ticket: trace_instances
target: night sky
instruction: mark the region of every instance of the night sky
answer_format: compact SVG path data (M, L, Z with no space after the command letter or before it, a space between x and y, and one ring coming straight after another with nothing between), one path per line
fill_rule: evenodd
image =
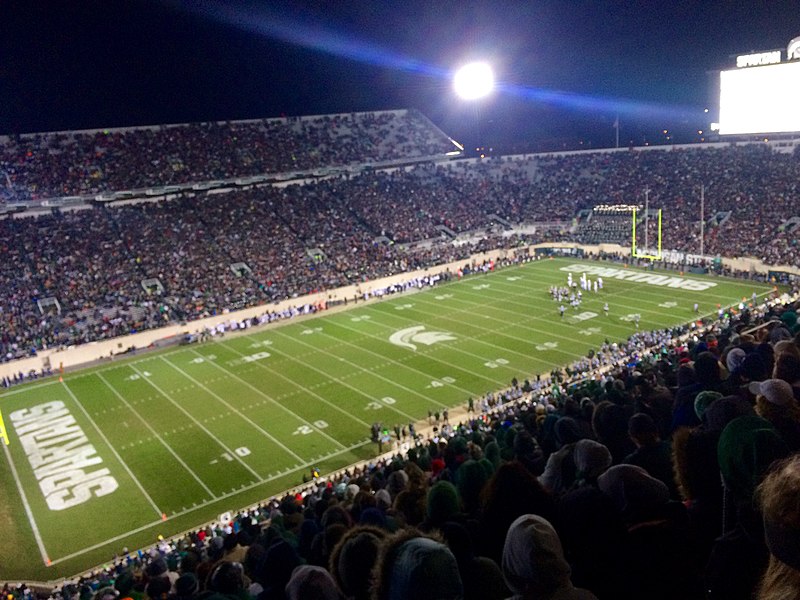
M629 1L553 0L523 2L419 0L253 2L190 0L113 0L5 1L0 2L0 133L7 133L255 118L415 107L458 140L478 140L508 151L577 143L579 139L594 147L614 145L613 121L619 113L622 143L661 143L657 132L667 127L676 141L688 141L714 117L713 70L732 66L734 54L785 47L790 39L800 35L800 3L793 1L736 2L716 0ZM456 100L446 74L471 57L491 62L502 89L476 105Z

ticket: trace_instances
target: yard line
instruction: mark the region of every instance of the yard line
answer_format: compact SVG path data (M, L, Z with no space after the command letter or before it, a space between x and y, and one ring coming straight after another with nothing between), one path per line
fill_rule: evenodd
M135 367L131 365L130 368L136 372L139 376L155 389L160 394L169 401L188 417L201 429L210 437L216 441L226 452L256 477L257 479L262 480L262 478L257 472L244 462L241 459L232 449L227 446L190 413L185 409L168 394L165 392L148 377L144 377L140 371Z
M496 312L501 312L516 316L518 320L516 324L518 328L523 328L537 334L540 334L570 342L574 342L576 338L554 333L524 324L533 321L539 321L538 317L519 319L519 313L513 310L505 309L495 305L491 309ZM575 356L567 351L556 348L550 351L558 353L566 356L569 361L574 360ZM421 309L416 310L432 317L437 317L450 321L455 320L450 317L427 312ZM526 338L522 338L508 334L500 334L518 341L534 344L531 340ZM484 316L488 319L506 325L509 321L486 315ZM473 306L480 306L476 303L472 303L468 300L453 298L453 300L470 303ZM434 306L434 304L424 300L420 300L420 304ZM506 351L528 356L523 353L507 349ZM551 363L556 367L564 363ZM496 346L499 348L505 348L501 346ZM529 310L531 307L526 305Z
M427 401L432 402L441 406L446 409L448 406L408 387L381 375L347 359L343 359L343 361L360 371L371 376L382 380L392 385L402 389ZM391 359L381 354L376 353L364 348L328 334L323 331L322 334L335 340L340 343L355 347L360 350L366 352L384 360L406 368L413 371L417 370ZM285 333L278 333L294 342L313 348L314 346L297 338L293 338ZM392 408L392 405L387 405L387 408Z
M19 388L10 390L0 393L0 399L13 395L31 390L37 389L41 387L45 387L59 382L53 375L53 378L47 381L36 384L29 385L24 383L22 384L17 384Z
M480 339L478 336L471 336L470 340L496 349L501 352L515 354L526 359L544 363L552 367L556 367L564 363L555 363L536 357L534 348L535 342L531 339L519 337L503 333L497 333L503 328L499 327L486 330L481 327L488 333L495 333L531 346L531 353L523 352ZM416 312L424 314L427 318L440 319L462 323L455 318L435 313L428 312L421 309L415 308ZM513 314L518 318L513 326L524 327L552 337L559 337L570 341L574 339L564 337L527 327L521 324L525 319L520 319L519 314L512 311L505 311ZM371 307L367 310L372 310L386 316L393 316L411 323L419 323L420 320L400 314L394 315L380 310L375 307ZM455 351L468 355L483 361L489 361L496 357L486 357L462 349L453 345L448 347ZM574 355L564 350L556 348L550 351L564 355L570 360L574 359ZM487 319L508 325L508 321L495 318L485 315ZM504 365L505 369L513 369L513 367ZM427 303L420 300L421 305ZM503 310L494 307L493 310Z
M720 296L719 289L715 287L704 291L695 291L661 287L639 282L632 281L628 284L642 284L637 289L637 293L644 296L659 298L663 298L665 291L672 290L685 294L687 304L691 304L697 296L713 298L714 303L718 302ZM634 268L632 272L644 274L667 276L680 276L673 272L662 270L650 272L641 268ZM636 311L649 312L661 315L662 311L651 310L628 304L617 304L624 308ZM616 292L599 294L598 298L609 296L619 296L626 292L630 290L623 290ZM518 283L498 281L498 286L506 286L521 287ZM738 282L723 279L717 283L727 285L742 285ZM684 275L680 277L697 281L707 281L711 277L701 278L689 278ZM761 287L765 284L756 282L751 282L754 287ZM563 284L564 278L552 281ZM550 282L552 278L542 277L545 281ZM615 278L610 278L606 281L613 282ZM771 291L767 291L762 295L768 295ZM541 275L549 275L544 273Z
M287 407L234 373L225 369L212 361L208 363L232 377L233 377L276 406L295 417L302 423L312 427L316 431L333 442L339 447L343 447L342 443L309 422ZM257 361L252 364L262 369L268 369L270 372L295 385L300 385L292 380L273 370ZM303 388L308 393L316 397L330 406L352 418L357 419L350 414L311 391ZM241 356L245 355L229 345L227 342L219 341L219 344L227 348L232 352ZM199 356L204 356L195 350L192 351Z
M383 359L396 365L401 368L418 373L427 377L433 376L421 370L379 353L335 337L323 331L322 334L334 339L339 343L357 347L358 349ZM451 367L457 371L462 371L481 378L503 387L507 387L506 383L469 370L444 360L438 358L428 357L437 363ZM331 321L332 324L343 329L357 333L363 333L337 321ZM448 385L469 395L473 395L477 392L475 392L449 382ZM394 329L391 325L387 325L378 321L371 321L387 329ZM368 334L366 337L378 340L385 342L386 340L376 335ZM429 356L424 352L417 352L411 356ZM471 356L471 353L464 350L460 351ZM485 361L490 359L480 358ZM452 349L452 345L447 347Z
M81 410L97 432L131 478L155 511L157 515L161 516L163 512L157 505L150 496L125 462L116 450L88 412L70 388L66 382L63 382L63 387Z
M7 445L2 443L4 449L16 484L27 516L44 564L49 567L52 563L48 556L38 527L35 521L31 507L29 503L14 463L9 449Z
M321 334L335 340L339 343L354 347L361 351L365 352L404 369L418 373L425 377L433 377L433 376L419 369L407 365L402 362L366 348L331 335L323 331ZM429 402L432 402L448 409L448 405L438 401L420 392L415 391L408 387L388 378L382 376L350 361L344 360L348 363L360 370L370 375L383 380L395 386L405 390ZM474 394L474 392L453 384L447 384L448 386L470 395ZM451 364L445 361L434 359L441 364L452 366L456 369L468 372L472 375L477 375L477 374ZM499 385L503 384L491 378L479 374L478 376ZM335 325L340 327L358 333L362 333L357 330L352 329L337 322ZM309 344L298 339L290 338L292 341L296 341L305 345ZM376 336L363 336L375 339L381 339ZM416 356L425 355L417 352ZM383 327L389 327L380 323Z
M358 394L366 398L370 402L376 399L370 396L360 389L350 384L335 376L329 374L308 364L292 358L288 353L280 353L292 360L301 363L305 367L323 375L324 377L352 390ZM409 414L392 405L386 405L386 407L398 413L411 421L416 421L416 418ZM366 372L373 376L378 376L348 361L345 359L342 360L362 371ZM274 332L288 338L293 341L297 341L304 345L309 345L284 333ZM252 336L246 336L252 338Z
M274 443L282 448L294 458L302 462L303 458L297 454L248 417L206 386L167 359L162 356L162 360L214 397L223 404L230 410L238 415Z
M204 508L210 505L227 499L294 472L302 471L319 463L318 459L300 465L295 469L273 475L257 482L252 483L230 492L225 493L213 500L173 513L169 518L176 518ZM163 526L164 522L161 518L131 530L51 561L50 565L55 565L98 549L104 546L124 539L129 536L157 526ZM368 441L362 441L324 456L321 460L327 460L372 443Z
M212 498L217 498L211 490L187 464L183 460L174 450L171 446L169 446L150 424L142 417L140 413L133 408L127 401L106 379L101 373L95 373L118 399L125 404L155 437L167 450L189 473Z
M484 374L480 374L463 367L442 359L430 357L431 359L438 363L452 368L458 371L462 371L486 380L496 385L506 387L506 382L497 380ZM385 343L387 340L373 334L368 334L364 335L361 331L354 329L343 324L338 320L332 320L329 322L336 326L361 334L366 338L378 339ZM450 345L448 348L476 358L482 362L493 360ZM372 353L394 362L407 369L413 370L426 376L431 376L423 371L376 353ZM545 360L526 354L526 358L549 365L555 366L555 364ZM372 322L377 324L386 329L395 330L394 326L374 320ZM341 343L347 343L367 352L372 352L367 349L345 341L341 339ZM397 316L403 318L399 315L395 315L382 311L376 311L380 314L386 316ZM428 356L427 352L417 352L412 356ZM468 393L475 393L468 390L454 386L459 389ZM481 341L476 338L468 338L479 342ZM496 330L486 330L488 334ZM471 309L463 312L472 312Z

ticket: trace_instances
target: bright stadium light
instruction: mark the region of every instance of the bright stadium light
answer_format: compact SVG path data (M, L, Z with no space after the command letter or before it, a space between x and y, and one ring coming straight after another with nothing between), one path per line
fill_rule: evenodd
M494 76L491 68L487 63L481 62L474 62L463 66L456 71L453 79L453 83L456 94L461 98L467 100L475 100L486 96L491 93L494 85Z

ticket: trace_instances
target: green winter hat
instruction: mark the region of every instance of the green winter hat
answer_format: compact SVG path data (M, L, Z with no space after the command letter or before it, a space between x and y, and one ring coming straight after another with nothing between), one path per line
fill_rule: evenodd
M454 485L447 481L439 481L430 488L427 497L427 516L429 520L434 523L443 523L449 520L460 512L460 507L458 493Z
M731 491L737 500L751 503L754 492L770 465L775 461L788 455L789 449L784 441L769 421L757 416L741 416L731 421L722 431L718 444L718 460L724 483L727 489Z
M698 418L702 421L704 413L713 402L723 397L722 393L710 390L706 390L697 394L694 403L694 410Z

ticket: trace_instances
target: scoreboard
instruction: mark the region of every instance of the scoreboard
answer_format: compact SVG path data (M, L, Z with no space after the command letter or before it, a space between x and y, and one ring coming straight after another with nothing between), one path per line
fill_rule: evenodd
M800 64L797 38L790 43L784 62L781 50L745 55L737 57L737 68L720 71L719 134L724 135L737 135L800 132Z

